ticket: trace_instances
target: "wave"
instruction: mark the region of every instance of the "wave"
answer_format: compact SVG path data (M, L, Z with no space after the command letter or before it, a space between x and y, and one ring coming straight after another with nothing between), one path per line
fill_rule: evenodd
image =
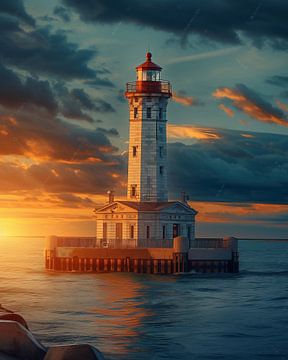
M258 271L244 270L240 270L238 276L288 276L288 270L278 271Z

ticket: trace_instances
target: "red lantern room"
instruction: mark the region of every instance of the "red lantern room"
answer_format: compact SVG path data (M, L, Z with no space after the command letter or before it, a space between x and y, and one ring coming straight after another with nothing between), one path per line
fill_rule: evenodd
M152 62L152 56L151 52L147 52L146 57L146 61L140 65L136 67L137 75L137 81L127 83L126 90L126 97L129 97L143 94L144 96L147 94L162 94L169 97L172 96L172 90L169 81L161 80L161 72L162 68L156 64Z

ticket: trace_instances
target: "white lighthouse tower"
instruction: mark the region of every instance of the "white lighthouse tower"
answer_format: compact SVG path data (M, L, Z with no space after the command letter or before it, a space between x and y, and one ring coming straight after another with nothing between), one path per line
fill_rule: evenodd
M127 200L115 201L113 193L109 192L109 203L99 209L95 209L97 246L102 247L129 248L172 247L174 237L184 236L190 241L194 240L195 232L195 216L197 212L189 206L186 201L168 201L167 172L167 149L166 126L167 120L166 113L167 103L172 94L170 83L161 79L161 67L152 62L152 55L149 51L146 55L146 61L136 68L137 78L135 82L128 82L125 95L129 102L129 118L130 122Z
M161 79L161 67L152 62L152 55L149 51L146 55L146 61L136 68L137 74L137 81L127 83L126 93L125 94L129 102L130 113L129 158L127 196L129 200L136 201L159 202L168 200L167 177L167 167L166 110L168 101L172 94L170 83Z

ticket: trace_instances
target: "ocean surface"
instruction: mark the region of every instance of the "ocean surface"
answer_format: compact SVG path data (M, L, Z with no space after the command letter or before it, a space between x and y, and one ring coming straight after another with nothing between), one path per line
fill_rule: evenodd
M201 275L167 276L127 274L50 274L44 271L43 258L44 238L0 238L0 304L23 315L37 338L45 345L68 343L89 343L100 349L108 359L158 359L225 360L288 359L288 242L250 241L240 241L240 261L241 271L239 275Z

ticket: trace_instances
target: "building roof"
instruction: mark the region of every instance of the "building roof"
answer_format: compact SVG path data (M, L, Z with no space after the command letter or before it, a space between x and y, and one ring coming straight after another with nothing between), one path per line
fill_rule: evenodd
M151 52L147 52L146 57L146 61L140 65L136 67L137 70L141 69L146 70L161 70L162 68L158 65L152 62L151 60L152 56Z
M94 210L97 211L105 209L107 207L114 205L118 203L131 208L138 211L147 212L156 212L172 206L177 204L184 207L186 210L191 211L197 214L197 211L190 207L189 205L179 201L156 202L147 202L125 201L116 201L113 203L107 204L99 209L99 208Z

